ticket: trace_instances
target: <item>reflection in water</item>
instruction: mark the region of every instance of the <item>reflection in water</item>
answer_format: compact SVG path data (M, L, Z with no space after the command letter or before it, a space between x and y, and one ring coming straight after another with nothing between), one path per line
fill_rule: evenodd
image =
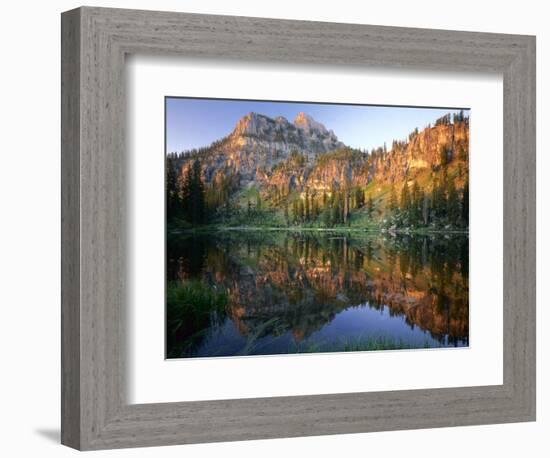
M460 346L468 345L468 237L463 235L375 237L353 233L340 233L227 231L206 234L169 236L167 251L167 357L239 355Z

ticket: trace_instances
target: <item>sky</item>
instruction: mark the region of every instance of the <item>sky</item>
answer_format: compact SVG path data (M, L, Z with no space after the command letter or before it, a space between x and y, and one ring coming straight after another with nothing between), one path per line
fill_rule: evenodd
M415 128L422 129L443 115L460 111L456 108L427 108L384 106L323 104L309 103L249 101L245 100L203 99L179 98L169 97L166 101L166 153L180 152L195 148L207 146L231 133L239 120L251 111L271 117L283 116L292 122L299 112L304 112L334 131L340 141L351 147L370 150L386 143L389 148L393 140L404 140Z

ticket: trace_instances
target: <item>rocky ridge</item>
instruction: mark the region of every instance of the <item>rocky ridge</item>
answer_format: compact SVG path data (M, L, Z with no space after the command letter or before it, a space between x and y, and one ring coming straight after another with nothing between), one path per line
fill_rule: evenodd
M302 192L306 189L313 192L329 192L335 189L355 187L365 187L374 182L379 190L390 183L396 185L419 177L428 180L442 165L442 161L462 167L467 170L469 146L469 118L457 122L441 123L410 134L407 140L394 142L388 150L385 146L368 153L347 147L333 132L302 111L292 122L281 116L273 118L257 113L250 113L240 119L232 133L208 148L204 148L186 156L182 161L182 175L191 162L190 158L199 158L205 183L214 186L227 177L236 177L241 188L256 186L261 190L278 189L286 193L293 191ZM447 152L442 158L442 148Z

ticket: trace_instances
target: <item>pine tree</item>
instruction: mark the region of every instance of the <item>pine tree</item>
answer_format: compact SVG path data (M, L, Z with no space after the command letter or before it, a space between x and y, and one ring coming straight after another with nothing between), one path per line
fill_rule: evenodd
M412 203L416 206L419 202L420 195L421 189L416 180L414 180L413 183L411 190L411 195Z
M202 181L201 172L201 164L199 160L196 160L193 164L193 201L193 222L196 224L200 224L204 222L205 218L205 192L204 185Z
M420 220L421 216L421 210L423 198L421 189L416 180L415 179L412 186L411 195L411 207L410 216L413 224L417 224Z
M341 212L340 199L336 197L334 204L332 205L331 218L331 225L333 226L340 223L341 219Z
M294 224L298 222L299 220L298 200L298 199L295 198L292 203L293 207L292 216L293 214L293 222Z
M257 210L261 210L262 206L262 202L260 192L258 191L256 195L256 208Z
M408 184L406 180L405 182L402 189L400 206L402 210L407 212L410 210L411 204L411 199Z
M398 206L397 197L395 187L392 183L390 191L389 204L389 210L393 212L393 211L397 210Z
M446 192L448 188L448 178L446 174L439 180L434 180L432 191L432 204L433 212L434 216L438 217L442 217L446 216L447 210L447 199Z
M439 156L439 160L441 167L446 168L448 164L448 153L447 146L445 145L441 145L440 147Z
M369 196L367 202L367 209L369 216L372 216L372 213L374 209L374 204L372 196Z
M192 168L188 165L183 172L179 179L179 197L182 205L182 209L185 217L189 222L191 218L190 215L190 205L192 182Z
M201 165L198 159L192 163L191 167L188 167L184 176L181 191L185 212L188 220L191 224L196 225L203 223L205 220L205 191L201 176Z
M318 200L312 197L311 214L311 218L314 223L317 219L319 214L319 207Z
M331 209L329 206L325 206L323 212L322 219L323 217L323 225L326 227L331 227Z
M427 194L422 191L423 196L422 205L422 217L424 225L428 225L431 209L431 204Z
M177 164L175 159L167 158L166 163L166 197L167 215L169 219L177 214L181 206L180 197L180 184L178 178Z
M363 190L359 187L356 187L354 192L355 208L359 209L363 207L365 202L364 194Z
M310 212L310 208L309 193L307 188L306 187L305 198L305 209L304 213L305 221L310 221L310 216L311 218Z
M305 213L304 204L303 200L300 198L296 199L298 200L297 210L298 212L297 216L297 220L302 223L304 222Z
M348 189L346 188L344 192L343 198L342 219L344 224L348 223L350 212L350 197Z
M458 222L460 215L460 208L459 197L454 182L451 178L448 183L447 198L447 215L448 221L455 226Z
M285 199L284 204L284 216L286 225L288 226L290 221L289 220L289 212L288 199Z

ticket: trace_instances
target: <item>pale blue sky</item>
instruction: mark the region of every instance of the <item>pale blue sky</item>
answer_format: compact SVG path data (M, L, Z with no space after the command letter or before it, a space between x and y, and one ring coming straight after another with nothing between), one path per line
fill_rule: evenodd
M416 127L420 130L446 113L459 111L459 108L430 108L329 104L210 99L197 99L166 97L166 139L167 153L184 151L190 149L206 146L232 132L240 118L251 112L256 112L273 118L284 115L291 123L298 113L302 111L308 114L334 132L342 142L351 147L370 149L381 146L386 142L389 148L392 141L405 139Z

